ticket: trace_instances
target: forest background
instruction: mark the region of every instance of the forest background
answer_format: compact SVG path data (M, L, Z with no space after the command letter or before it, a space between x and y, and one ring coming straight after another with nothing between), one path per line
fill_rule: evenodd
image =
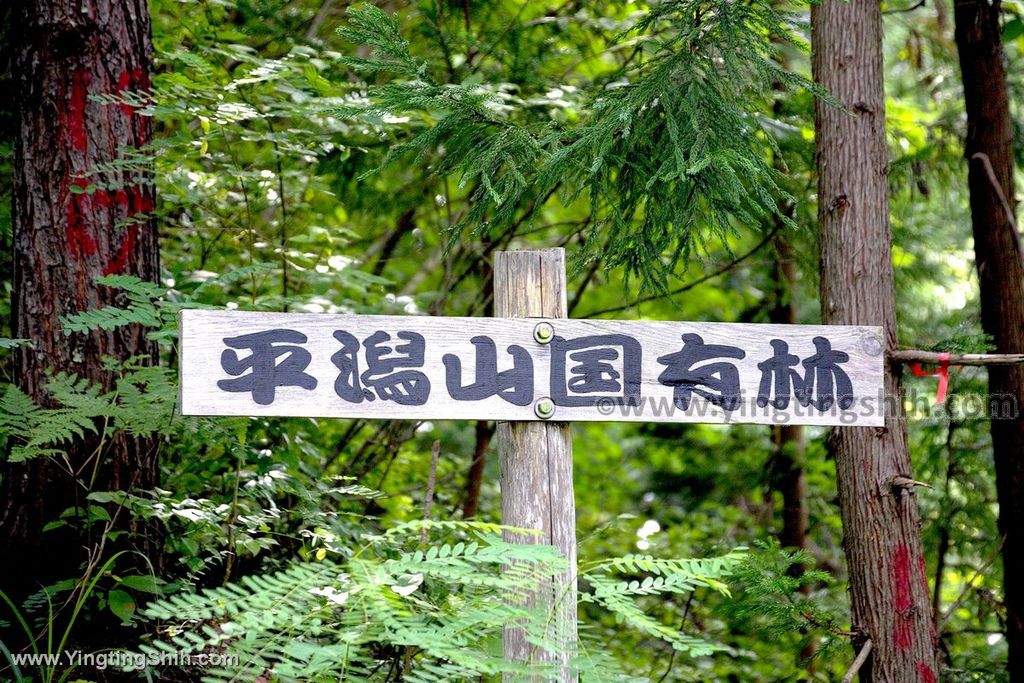
M17 149L25 4L0 9L3 30L0 99L1 370L7 529L31 518L41 533L4 536L5 650L0 676L29 676L13 663L12 652L112 649L239 652L243 663L206 674L248 680L254 667L279 679L487 677L504 669L495 648L508 613L494 603L495 591L537 576L501 578L500 563L515 557L550 568L558 558L503 546L493 423L197 418L176 415L176 311L193 306L317 313L491 315L492 254L505 249L564 246L570 258L569 312L575 318L821 323L815 102L852 117L829 92L812 85L810 7L799 3L422 1L350 7L334 0L151 1L152 62L79 96L68 85L69 109L116 105L139 124L132 142L83 169L59 161L44 174L57 188L37 200L60 204L55 251L90 262L74 211L124 206L92 248L111 257L77 285L91 294L59 311L66 364L31 360L16 302L48 296L20 261L16 206L27 207ZM841 680L865 641L851 619L835 461L825 428L586 423L573 426L579 557L589 591L581 608L584 677L675 681ZM968 123L952 5L881 3L891 258L900 346L957 353L1010 351L982 324L965 145ZM946 404L935 404L935 379L908 377L907 432L919 515L928 602L942 680L1009 681L1006 631L1015 628L1005 598L995 461L986 410L986 368L954 367ZM1012 132L1011 162L1021 167L1024 5L995 3ZM38 136L37 151L69 141L58 113L44 111L54 136ZM39 669L44 680L115 675L55 665ZM40 467L19 497L13 467ZM149 674L192 681L198 671L155 668ZM630 553L682 560L653 568ZM254 635L206 628L226 621ZM429 563L466 552L464 564Z

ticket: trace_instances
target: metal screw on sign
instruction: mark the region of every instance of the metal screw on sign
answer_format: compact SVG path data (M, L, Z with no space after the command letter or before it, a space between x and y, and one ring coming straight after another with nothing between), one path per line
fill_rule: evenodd
M541 398L536 401L534 405L535 414L540 418L546 420L552 418L555 412L555 405L550 398Z
M877 356L881 354L883 349L881 341L874 335L869 333L863 335L860 340L860 344L863 351L870 356Z
M554 333L553 326L547 322L539 322L534 329L534 340L541 344L548 344L553 339Z

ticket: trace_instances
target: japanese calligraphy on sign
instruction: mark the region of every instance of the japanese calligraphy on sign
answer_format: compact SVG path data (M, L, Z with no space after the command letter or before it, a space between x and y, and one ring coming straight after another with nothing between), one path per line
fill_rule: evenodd
M883 362L880 329L872 327L606 321L259 313L192 310L181 313L181 405L184 415L269 415L395 419L452 419L685 422L880 426L884 423Z

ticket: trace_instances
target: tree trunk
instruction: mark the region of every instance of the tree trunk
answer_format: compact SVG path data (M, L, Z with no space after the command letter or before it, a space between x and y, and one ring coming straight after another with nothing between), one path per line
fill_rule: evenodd
M13 186L14 264L13 335L34 342L16 353L14 375L19 386L40 403L47 404L46 377L50 372L74 373L110 389L114 373L103 369L103 358L127 359L138 355L154 362L157 350L138 327L71 335L61 333L60 316L117 303L117 291L95 284L94 279L104 274L130 274L154 282L158 274L158 253L151 168L135 154L152 139L151 118L139 114L140 95L149 90L153 56L146 0L19 0L12 13L18 115ZM87 491L153 487L157 477L156 442L119 436L103 441L90 437L66 446L67 458L37 458L25 464L5 466L0 494L0 556L18 561L0 563L3 588L22 595L56 578L76 577L81 556L76 550L95 539L69 539L42 532L42 526L68 508L83 503ZM133 103L97 100L126 93Z
M1001 37L999 0L957 0L954 7L955 35L962 74L967 122L967 136L965 141L975 255L980 287L982 327L993 338L998 353L1024 353L1024 268L1018 234L1014 225L1013 134ZM988 367L990 403L1012 405L1014 415L992 415L991 427L999 509L999 528L1005 539L1002 550L1010 680L1024 681L1024 567L1024 424L1019 407L1024 404L1024 365Z
M772 425L773 452L770 471L770 482L773 489L779 493L782 499L782 524L778 537L780 544L786 548L806 549L809 520L809 512L806 496L806 477L803 465L805 446L802 425ZM774 283L773 304L769 312L769 322L780 324L797 324L798 318L794 296L796 287L796 265L792 247L783 233L774 238L775 260L772 274ZM815 646L814 639L809 639L799 655L800 662L806 666L808 673L813 675ZM807 569L801 562L790 567L792 576L801 576ZM812 585L806 584L800 587L800 592L808 596L812 591Z
M784 547L805 549L809 518L806 496L806 478L802 464L805 445L802 425L774 425L772 429L773 451L771 484L783 499L782 524L778 539ZM781 200L777 206L779 214L773 227L777 234L773 240L775 255L772 272L773 291L769 322L779 324L798 324L798 315L796 303L797 273L795 254L787 236L783 215L792 217L794 207ZM777 96L773 104L773 115L782 116L785 85L779 80L772 84ZM778 60L780 68L787 70L791 68L787 55L785 42L779 37L772 42L779 47ZM781 157L773 155L773 167L782 175L788 170ZM808 643L808 649L801 655L809 661L813 652L813 643ZM793 566L793 572L799 576L806 569L801 563ZM808 584L801 590L808 594L811 588ZM776 3L775 9L781 9L781 3Z
M782 523L779 540L784 547L805 549L808 526L808 509L806 499L806 479L801 462L804 448L802 427L798 425L777 425L772 427L773 444L775 448L772 463L772 485L780 494L783 500ZM775 288L773 305L769 314L770 322L781 324L796 324L798 320L793 296L795 287L796 271L792 248L784 236L779 234L774 241L776 257L773 275Z
M465 497L463 507L463 519L473 519L478 512L483 478L486 466L486 458L493 431L489 422L485 420L478 420L475 425L475 446L472 460L467 478Z
M477 421L475 427L475 444L473 457L467 477L463 508L463 519L471 519L475 517L479 508L480 497L489 446L496 427L487 421ZM483 292L493 291L494 275L493 267L490 258L483 258L479 260L480 279L483 284ZM494 295L485 300L482 313L483 317L494 317ZM491 243L484 239L483 248L487 249Z
M818 100L815 106L821 272L821 304L823 320L829 324L878 325L884 329L884 348L895 348L896 335L889 216L880 4L871 0L823 0L812 8L812 67L815 80L836 97L849 113ZM828 443L835 460L846 557L849 566L852 629L859 634L854 645L859 648L868 638L872 643L871 655L860 671L860 680L893 683L933 683L938 680L935 637L929 601L918 509L912 490L892 485L895 476L912 476L903 417L901 378L890 369L886 374L885 387L889 415L884 428L839 427L832 430Z

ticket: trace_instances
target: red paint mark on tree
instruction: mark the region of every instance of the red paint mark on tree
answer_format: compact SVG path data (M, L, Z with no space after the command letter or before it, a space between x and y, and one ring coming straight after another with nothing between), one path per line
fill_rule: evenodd
M129 209L129 195L122 189L114 190L98 189L93 192L93 201L96 206L106 208L116 205L122 209L126 216Z
M900 544L895 547L893 555L893 571L895 587L895 606L898 612L904 612L910 608L912 603L911 582L911 555L909 549L906 545Z
M94 254L97 249L97 245L89 233L86 220L89 195L83 194L70 194L67 204L66 221L66 235L67 245L72 254L77 258Z
M910 614L912 604L911 563L911 554L909 549L906 545L900 544L895 547L892 558L894 586L894 602L895 614L893 636L896 646L905 649L910 649L912 642Z
M909 650L912 645L912 639L911 624L907 615L903 614L897 614L894 622L893 631L893 640L896 646L904 650Z
M108 275L120 273L125 269L129 262L135 247L138 235L139 226L137 223L130 226L127 230L123 241L117 253L104 269L103 274Z
M926 663L922 661L917 661L916 666L918 673L920 683L937 683L937 678L931 667Z
M138 79L143 70L137 69L130 69L122 72L118 77L117 92L118 97L125 98L127 93L138 89ZM121 102L118 106L125 115L130 116L135 115L135 106L127 102Z
M141 226L137 217L141 214L149 214L153 209L153 200L142 186L133 186L115 193L115 201L125 208L126 217L133 222L127 229L122 243L118 251L104 269L104 275L121 273L129 264L135 248Z
M142 92L148 94L151 84L149 72L144 69L136 67L123 72L118 76L117 95L123 99L130 92ZM141 145L148 141L147 123L144 117L138 116L137 107L142 106L127 102L122 102L118 106L127 117L136 117L133 126L136 137L136 144Z
M88 99L89 73L82 68L74 72L71 77L71 91L67 111L60 115L61 123L68 134L69 142L72 148L83 153L87 151L88 141L86 118L86 111Z
M124 98L126 92L131 90L131 71L125 70L118 76L117 91L116 96ZM131 116L134 112L133 105L123 102L118 105L124 115Z
M136 216L151 213L155 207L152 196L138 185L118 190L94 189L92 193L68 192L66 238L69 251L78 258L97 253L97 244L88 231L88 219L92 210L115 207L118 219L127 219L130 224L124 232L123 240L117 252L103 270L105 275L122 272L130 263L138 238L140 224ZM90 77L86 70L78 70L72 75L70 96L67 110L60 114L60 121L72 148L83 153L88 152L87 111ZM149 72L141 68L131 68L121 73L117 80L117 95L124 98L128 92L148 92L150 88ZM137 113L137 104L123 102L118 105L124 116L133 117L134 144L138 146L148 141L148 121ZM83 178L70 178L68 187L88 188L88 182Z
M146 214L151 213L154 209L154 202L152 196L141 186L130 187L131 199L131 203L134 214Z

